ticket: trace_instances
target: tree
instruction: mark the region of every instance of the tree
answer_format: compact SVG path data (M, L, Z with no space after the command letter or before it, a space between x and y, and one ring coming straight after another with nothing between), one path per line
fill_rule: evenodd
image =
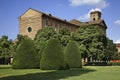
M14 44L12 40L8 40L8 36L2 36L2 38L0 40L0 63L2 64L6 64L10 63L10 59L12 55L14 52Z
M104 60L108 61L113 60L120 59L118 51L116 48L115 43L114 45L113 41L108 38L107 37L107 41L106 52L104 59Z
M78 42L79 46L80 46L80 50L82 50L82 57L84 58L88 58L88 62L94 60L103 60L104 55L105 57L105 53L106 41L107 43L106 37L102 29L100 28L98 27L100 26L87 25L85 26L81 26L76 32L72 34L72 39ZM81 47L82 46L84 47Z
M70 41L66 47L65 52L65 57L67 61L69 67L72 68L78 68L82 67L82 63L81 54L79 49L79 45L74 41Z
M65 47L68 43L70 39L71 34L69 29L67 27L63 27L59 30L58 34L58 38L62 46Z
M16 42L15 40L16 47L27 38L29 37L27 36L26 36L18 34L17 37Z
M84 53L88 53L88 52L85 45L81 44L79 47L81 55L81 59L82 57L85 63L86 61L86 59L88 55Z
M41 62L42 53L44 48L46 44L45 44L48 40L57 36L57 34L54 28L52 27L45 27L39 30L38 31L34 39L35 46L37 47L39 58L40 60L39 61Z
M66 69L66 64L63 50L58 40L56 39L50 39L47 43L43 51L41 61L40 68L44 70L53 70Z
M112 55L112 60L120 60L120 52L117 52Z
M41 29L37 32L37 33L34 40L35 44L35 46L36 46L38 50L40 50L43 44L50 39L56 37L56 32L54 28L52 27L45 27Z
M34 68L38 68L39 66L39 62L38 53L36 47L34 46L34 42L29 38L25 38L19 45L16 50L16 52L13 57L13 61L12 66L14 69L23 69Z

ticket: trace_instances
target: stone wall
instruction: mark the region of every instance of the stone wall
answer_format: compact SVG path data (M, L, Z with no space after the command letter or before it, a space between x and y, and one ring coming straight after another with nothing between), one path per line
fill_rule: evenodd
M26 35L32 39L34 39L35 36L38 30L42 28L42 20L41 15L43 15L39 13L38 15L38 13L33 15L31 12L32 11L28 12L32 14L28 14L25 16L19 17L19 34L24 35Z
M66 21L67 20L63 20L57 19L55 18L50 15L43 15L42 20L42 26L44 27L49 26L54 27L57 32L60 28L64 27L68 27L68 30L69 28L71 32L77 31L76 30L79 26L72 24L71 23Z

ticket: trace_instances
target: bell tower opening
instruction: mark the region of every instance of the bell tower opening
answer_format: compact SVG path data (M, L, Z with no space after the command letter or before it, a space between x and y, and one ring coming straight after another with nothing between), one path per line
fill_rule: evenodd
M101 12L99 11L94 11L90 13L90 21L96 21L101 20Z

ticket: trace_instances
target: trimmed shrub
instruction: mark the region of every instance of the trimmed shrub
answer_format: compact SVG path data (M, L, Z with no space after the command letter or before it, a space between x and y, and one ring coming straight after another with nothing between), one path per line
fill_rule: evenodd
M41 48L38 53L39 59L40 63L41 62L42 54L44 49L46 45L46 41L41 47Z
M109 63L113 66L120 66L120 62L111 62Z
M66 69L66 64L63 50L58 40L56 39L50 39L45 46L44 50L43 51L41 61L40 68L44 70L55 70Z
M74 41L70 41L66 47L65 50L65 56L67 63L70 68L81 68L82 66L82 61L80 52L78 44Z
M39 68L39 59L37 50L35 46L34 45L33 41L31 39L27 38L21 43L20 43L16 50L16 54L15 52L13 59L12 68L17 69L28 69L31 68L29 69L35 68Z
M88 63L87 63L83 66L108 66L112 65L108 62L90 62Z

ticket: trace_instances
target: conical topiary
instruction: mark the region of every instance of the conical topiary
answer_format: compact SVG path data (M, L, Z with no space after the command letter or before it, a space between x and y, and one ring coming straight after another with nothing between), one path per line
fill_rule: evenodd
M27 38L22 42L21 42L19 46L17 47L16 52L14 55L13 60L12 67L15 69L23 69L34 68L38 68L39 66L39 59L37 50L35 46L34 45L33 41L31 39Z
M66 69L66 64L63 50L58 40L56 39L50 39L47 43L43 51L41 61L40 68L44 70L53 70Z
M70 41L66 47L65 50L65 56L67 63L70 68L78 68L82 67L82 61L80 52L78 44L74 41Z

